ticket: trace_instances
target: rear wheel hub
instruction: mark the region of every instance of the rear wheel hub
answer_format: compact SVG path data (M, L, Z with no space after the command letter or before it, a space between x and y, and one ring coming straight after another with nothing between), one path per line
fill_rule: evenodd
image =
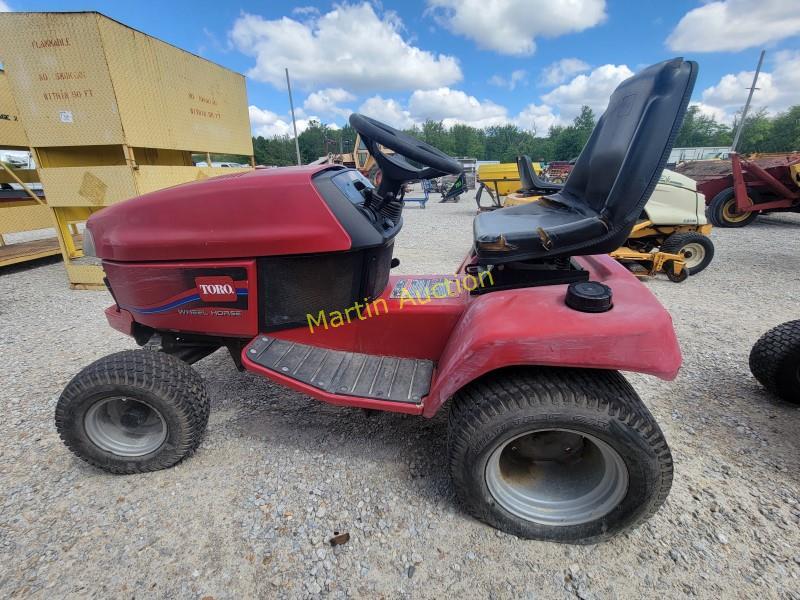
M493 451L487 464L485 476L487 487L497 503L515 516L544 525L576 525L596 520L612 511L626 496L628 485L628 471L622 458L610 445L591 435L572 430L552 429L523 434L502 443Z

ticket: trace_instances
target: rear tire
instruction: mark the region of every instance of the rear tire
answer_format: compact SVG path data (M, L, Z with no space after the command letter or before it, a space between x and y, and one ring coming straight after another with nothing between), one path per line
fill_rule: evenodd
M660 428L628 382L618 372L581 369L529 367L493 373L458 391L450 410L448 442L450 468L456 492L470 515L494 527L522 538L571 543L598 543L649 518L663 504L670 490L673 473L672 457Z
M756 211L744 213L740 213L736 211L736 202L734 189L732 187L721 191L711 200L706 210L708 220L715 226L720 227L733 228L744 227L756 219L758 214ZM753 199L754 192L748 189L748 195Z
M769 391L785 401L800 404L800 320L794 320L778 325L764 334L752 348L749 358L750 369L755 378Z
M122 351L100 359L80 371L67 385L57 403L55 415L56 428L65 445L82 460L111 473L128 474L160 470L174 465L195 451L201 441L208 422L210 403L201 377L188 365L174 356L148 350Z
M685 232L683 233L674 233L668 236L660 248L662 252L666 252L672 254L683 254L686 265L684 270L687 270L689 275L695 275L705 269L711 262L714 256L715 249L713 243L710 238L702 234L695 232Z

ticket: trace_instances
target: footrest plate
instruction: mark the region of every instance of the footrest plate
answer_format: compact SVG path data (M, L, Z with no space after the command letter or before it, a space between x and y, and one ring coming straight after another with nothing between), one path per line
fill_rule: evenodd
M250 346L247 352L248 359L268 369L305 383L332 394L361 397L387 401L420 404L424 396L429 393L434 363L428 360L373 355L326 349L260 335Z

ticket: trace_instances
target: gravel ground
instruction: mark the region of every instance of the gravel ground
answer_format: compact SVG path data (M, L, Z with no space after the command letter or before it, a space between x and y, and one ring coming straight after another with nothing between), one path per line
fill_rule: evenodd
M53 409L60 390L79 369L99 357L134 344L107 326L101 310L111 302L107 293L68 290L60 263L50 262L0 271L0 352L3 358L0 391L0 597L96 597L227 598L287 596L628 598L677 596L800 598L800 441L800 411L767 395L748 374L748 350L762 332L783 321L798 318L800 217L780 214L740 230L714 230L717 255L709 270L678 285L661 278L646 283L672 313L686 361L674 383L634 374L629 377L664 429L676 459L676 480L667 504L646 525L601 545L580 547L523 541L498 532L467 517L456 504L445 462L446 419L428 420L383 413L370 418L360 411L329 406L236 370L222 351L195 365L206 381L214 404L207 436L197 454L171 470L136 476L111 476L83 464L64 448L53 429ZM472 202L406 209L406 226L395 247L404 273L453 270L471 242ZM333 549L325 542L334 530L351 532L351 542Z

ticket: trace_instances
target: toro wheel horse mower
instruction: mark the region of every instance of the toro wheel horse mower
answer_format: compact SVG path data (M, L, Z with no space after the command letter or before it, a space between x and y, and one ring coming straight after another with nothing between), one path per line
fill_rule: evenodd
M669 314L637 279L607 255L627 239L665 164L695 81L697 64L676 59L651 66L618 86L563 189L538 202L478 215L474 221L474 246L455 275L391 276L393 240L403 226L401 192L403 182L461 173L461 165L437 149L358 113L349 118L380 166L384 177L376 190L357 170L331 165L273 169L225 176L162 190L106 208L88 219L87 252L101 258L114 304L105 311L110 325L144 345L158 338L161 351L139 350L116 353L89 365L68 384L56 405L56 427L67 446L85 461L113 473L138 473L172 466L197 449L209 417L209 400L202 379L189 364L225 346L239 367L331 404L433 417L442 408L449 410L448 460L456 492L469 513L495 527L521 537L570 542L596 542L643 521L659 508L670 490L673 466L670 452L659 425L618 370L641 372L672 380L682 361Z

